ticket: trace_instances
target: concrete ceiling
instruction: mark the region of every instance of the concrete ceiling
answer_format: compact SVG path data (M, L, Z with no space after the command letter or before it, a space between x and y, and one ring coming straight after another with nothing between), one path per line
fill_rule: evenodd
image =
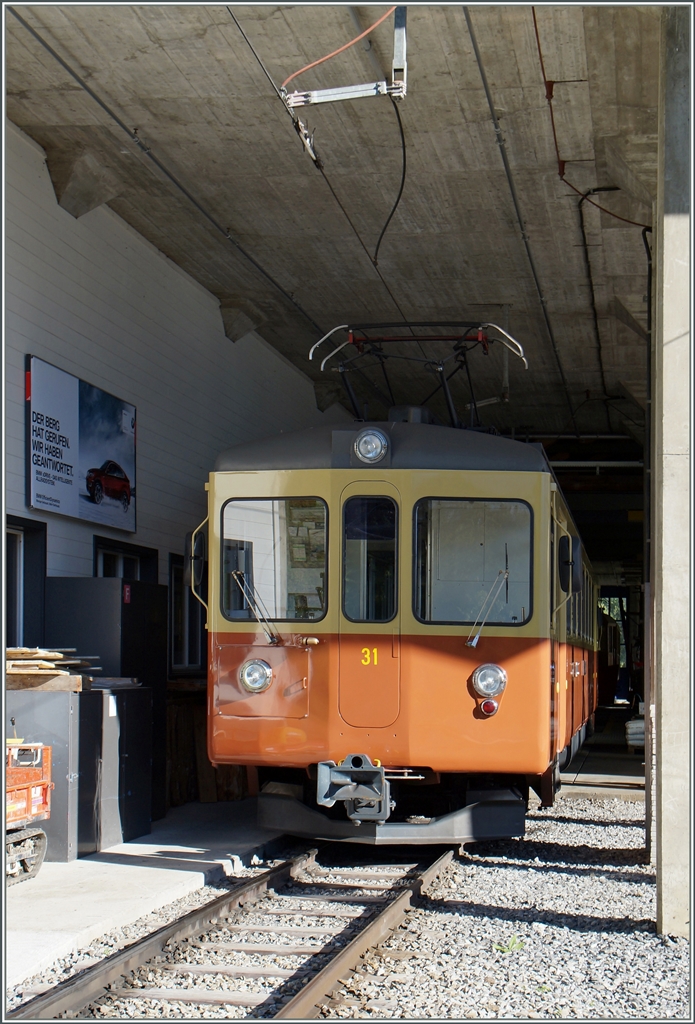
M462 6L408 6L408 95L399 105L406 140L407 174L402 199L380 247L378 269L370 259L399 188L402 164L400 135L392 103L383 96L300 110L313 132L325 173L317 171L251 48L251 43L275 83L355 37L354 15L366 29L387 7L232 5L248 43L225 6L112 6L17 6L16 10L138 137L250 258L228 241L20 22L6 9L7 116L44 147L59 202L77 217L103 202L221 299L226 332L234 340L253 327L317 382L317 398L326 406L340 391L340 377L307 361L308 349L322 332L344 322L456 319L504 322L525 347L530 369L510 357L510 399L479 409L483 424L526 435L576 432L643 436L646 358L646 256L640 226L650 224L655 190L660 7L542 6L532 6L473 6L469 10L547 315L534 280ZM371 54L360 43L294 81L290 88L326 88L375 80L374 57L390 77L394 24L390 17L371 35ZM437 384L432 374L417 364L393 360L387 367L396 402L419 403ZM476 399L498 397L502 389L502 346L495 344L487 357L480 348L469 359ZM374 388L353 374L357 395L375 417L385 412ZM583 202L584 246L578 195L576 190L616 187L592 198L623 221ZM540 55L547 80L554 82L552 110L566 180L560 178ZM639 458L639 448L593 447L589 458ZM471 398L464 372L450 383L460 413ZM368 374L383 392L384 377L374 369ZM446 420L440 394L430 404ZM563 455L581 458L569 442Z

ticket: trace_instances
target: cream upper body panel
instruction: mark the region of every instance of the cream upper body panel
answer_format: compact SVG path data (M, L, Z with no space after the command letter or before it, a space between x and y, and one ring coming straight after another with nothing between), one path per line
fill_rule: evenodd
M277 622L279 634L309 633L314 634L361 633L392 634L394 622L351 623L341 614L342 506L346 494L397 496L399 525L397 554L399 611L398 622L402 635L448 635L470 631L470 625L430 624L417 620L413 609L414 507L421 498L515 500L527 503L531 510L532 534L531 557L532 613L524 625L483 626L482 635L548 638L551 608L549 603L551 478L548 473L451 470L394 469L374 467L337 469L266 470L254 472L215 472L210 475L208 487L209 512L208 531L208 630L217 634L247 633L257 625L246 621L231 621L222 613L222 523L224 506L233 499L321 498L327 505L326 561L326 614L319 620Z

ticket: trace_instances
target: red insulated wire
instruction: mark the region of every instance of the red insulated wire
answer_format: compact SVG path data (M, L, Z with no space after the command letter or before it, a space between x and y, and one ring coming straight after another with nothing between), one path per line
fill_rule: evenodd
M643 228L651 227L642 223L633 221L616 214L590 199L586 198L583 192L567 180L565 176L565 161L561 159L560 155L553 110L553 89L555 83L546 77L535 7L531 6L540 64L550 115L554 143L558 165L558 174L563 182L580 196L584 196L587 202L603 212L625 223Z
M396 10L396 5L394 5L372 25L362 33L350 41L331 53L305 66L288 77L282 84L282 88L286 87L288 83L306 71L325 62L349 48L361 40L370 33L391 15Z

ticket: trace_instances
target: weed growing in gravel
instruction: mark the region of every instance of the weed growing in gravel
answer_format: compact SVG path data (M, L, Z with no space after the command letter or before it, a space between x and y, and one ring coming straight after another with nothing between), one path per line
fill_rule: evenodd
M516 935L513 935L507 944L499 943L494 943L493 947L495 950L504 954L508 954L523 950L524 946L524 942L519 939Z

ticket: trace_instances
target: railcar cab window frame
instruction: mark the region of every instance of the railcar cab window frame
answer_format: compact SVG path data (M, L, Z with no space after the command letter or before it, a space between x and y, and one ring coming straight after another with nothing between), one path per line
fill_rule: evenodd
M227 500L221 508L220 531L221 542L220 607L224 618L233 622L257 625L257 615L272 622L316 622L324 619L328 609L328 507L325 500L317 496L285 496L281 497L238 497Z
M342 613L348 621L358 623L386 623L395 620L398 610L398 505L392 497L385 495L353 495L345 500L342 511L343 519L342 544Z
M534 515L532 506L524 499L448 497L427 496L418 500L413 508L413 614L417 621L430 625L472 625L478 620L483 603L490 597L494 598L491 610L485 621L486 626L516 628L528 624L533 616ZM505 527L503 511L506 507L511 512L523 509L528 517L527 523L509 521ZM503 618L495 612L508 606L510 611ZM448 565L447 578L441 575L443 564ZM449 534L448 543L442 544L445 530ZM454 516L456 506L460 506L462 515ZM471 577L455 578L457 571ZM461 612L452 618L457 603ZM507 569L510 573L506 580L501 576ZM461 535L467 543L460 544Z

